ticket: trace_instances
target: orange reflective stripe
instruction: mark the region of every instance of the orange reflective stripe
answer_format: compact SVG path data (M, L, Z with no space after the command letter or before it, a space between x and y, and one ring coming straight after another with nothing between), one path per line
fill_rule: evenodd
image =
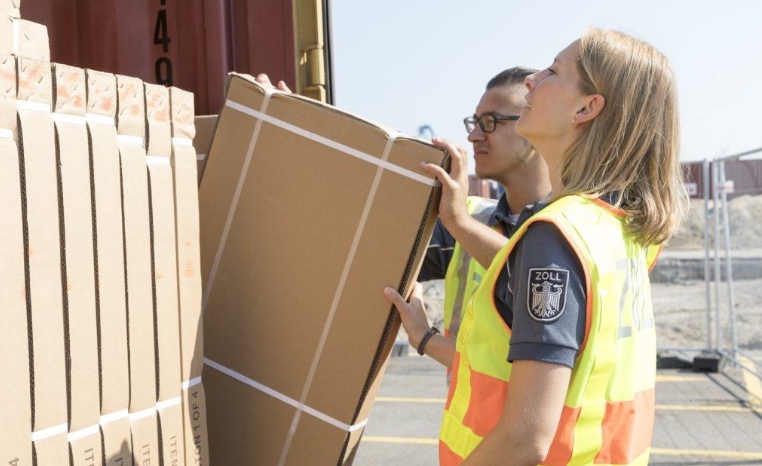
M450 449L447 444L440 440L439 443L439 460L440 466L457 466L461 464L464 460Z
M463 419L463 425L467 426L477 435L484 437L495 428L502 414L509 384L503 380L479 372L471 371L471 394L467 410Z
M653 389L635 393L634 400L607 403L606 412L602 424L602 447L595 460L595 464L631 464L634 459L646 452L650 447L654 424L654 413L655 393Z
M574 434L577 421L580 415L581 409L564 406L561 415L557 429L546 459L542 464L548 466L558 466L567 465L571 460L573 452Z

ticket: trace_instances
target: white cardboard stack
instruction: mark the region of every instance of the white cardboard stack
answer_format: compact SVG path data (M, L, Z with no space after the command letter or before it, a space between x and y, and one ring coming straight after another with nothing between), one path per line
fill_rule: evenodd
M138 79L50 63L47 28L19 19L19 0L0 0L0 241L0 307L4 310L0 336L0 381L6 389L1 415L0 463L37 466L207 464L204 395L200 383L200 286L196 157L191 145L194 133L192 94L172 88L178 104L178 123L172 127L169 89L144 84ZM185 162L190 148L191 166Z
M5 388L3 407L0 411L0 425L4 426L0 442L0 464L32 464L32 450L29 434L31 430L31 409L25 277L23 224L18 151L15 139L17 122L16 113L16 57L0 53L0 201L0 260L3 284L0 288L0 309L4 310L0 329L0 380Z
M92 171L94 202L96 257L97 302L99 321L100 343L99 347L101 371L101 401L100 422L103 440L104 456L108 465L118 466L132 464L130 423L128 418L129 396L129 381L124 244L123 231L121 173L115 120L117 107L116 78L111 74L87 70L87 120L92 158Z
M182 388L186 463L190 464L209 465L209 456L205 392L201 380L203 364L202 313L201 305L202 287L201 277L199 213L197 175L197 155L192 143L195 135L193 103L193 94L177 89L170 89L172 108L172 165L175 177L175 188L180 309Z
M99 427L100 407L99 379L98 374L97 327L93 241L92 193L90 179L90 162L86 121L86 78L84 70L63 65L53 65L55 140L60 168L60 177L63 230L62 246L64 307L66 328L66 341L68 349L69 436L70 458L73 466L85 466L94 464L96 458L102 458L101 437Z
M152 228L156 306L156 323L158 363L158 411L162 457L162 464L184 464L183 425L181 399L181 380L178 287L174 187L173 172L170 161L172 151L169 89L159 85L145 84L147 127L147 158L150 186Z

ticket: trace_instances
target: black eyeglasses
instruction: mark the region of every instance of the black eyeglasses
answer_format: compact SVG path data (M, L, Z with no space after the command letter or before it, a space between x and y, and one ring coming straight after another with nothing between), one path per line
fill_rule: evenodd
M477 122L482 132L487 133L494 132L499 121L514 121L519 119L521 115L503 115L492 112L488 112L478 117L475 115L465 118L463 121L467 132L470 133L475 129Z

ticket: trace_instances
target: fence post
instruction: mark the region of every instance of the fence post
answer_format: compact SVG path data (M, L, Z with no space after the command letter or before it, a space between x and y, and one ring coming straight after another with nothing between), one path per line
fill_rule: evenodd
M705 158L702 165L702 193L704 201L704 247L705 251L704 272L704 277L706 292L706 346L707 350L718 349L712 345L712 335L711 312L712 308L711 299L711 289L710 270L709 266L710 262L709 223L709 202L710 180L710 164L709 160Z
M736 353L738 349L736 328L735 303L734 285L732 267L732 263L730 245L730 238L728 212L725 169L725 162L723 161L719 164L720 178L722 189L721 193L723 209L723 227L725 251L725 263L726 277L728 289L728 299L729 315L731 331L731 342L732 346L731 350L732 358L736 360Z

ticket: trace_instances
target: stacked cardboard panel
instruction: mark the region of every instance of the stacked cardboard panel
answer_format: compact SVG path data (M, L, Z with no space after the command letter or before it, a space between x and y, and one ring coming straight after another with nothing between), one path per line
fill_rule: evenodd
M115 122L117 106L116 77L111 74L87 70L87 120L92 165L93 227L95 244L97 296L96 303L99 327L100 382L101 392L100 421L103 443L103 456L109 466L132 464L130 424L128 418L129 396L129 380L125 267L122 204L121 171Z
M147 127L147 161L149 172L151 217L155 292L158 376L158 411L162 458L162 464L184 464L183 424L181 400L181 381L179 315L174 183L171 156L172 151L169 89L159 85L145 84Z
M16 60L14 56L0 53L0 253L0 262L3 284L0 288L0 307L3 311L3 322L0 328L0 380L5 389L3 408L0 412L0 425L4 426L0 442L0 462L24 464L32 464L32 448L30 437L32 423L31 414L30 384L25 275L25 258L21 193L18 150L16 142L17 119L16 98Z
M175 222L175 185L197 187L194 152L191 170L174 171L169 89L159 86L146 86L138 79L50 63L46 27L18 19L18 1L0 0L0 199L0 272L3 279L0 296L4 324L0 327L0 382L5 388L4 407L0 412L3 434L0 438L0 462L44 466L186 464L183 413L180 323L193 328L190 317L180 316L178 259L195 264L195 279L199 282L198 212L195 192L189 202L178 202L186 211L181 236ZM193 94L175 90L183 107L179 144L191 149L193 133ZM186 339L199 338L200 292L185 295L183 307L194 310L195 328ZM196 415L194 431L206 430ZM176 246L179 237L186 243L181 254ZM187 464L208 464L199 458ZM190 402L188 408L198 410L198 403Z
M172 112L172 163L175 179L175 188L180 317L183 416L186 463L191 464L209 465L209 453L207 427L206 396L201 380L203 365L202 315L201 308L202 286L200 256L199 213L197 175L197 157L193 145L195 135L193 101L191 93L172 88L170 92Z
M439 185L419 168L422 161L444 165L445 153L423 141L406 137L318 102L261 87L249 76L231 75L226 104L220 115L199 191L201 223L205 361L204 384L207 393L211 464L331 465L352 463L398 324L395 313L381 292L386 285L409 291L435 220Z
M86 76L84 70L63 65L53 65L54 99L55 144L58 152L59 172L59 182L61 187L62 247L62 268L64 307L64 316L68 353L67 364L69 404L69 438L70 456L73 466L85 466L94 464L96 458L102 458L101 437L99 428L100 404L97 340L97 323L95 289L95 276L92 201L89 148L86 121Z

